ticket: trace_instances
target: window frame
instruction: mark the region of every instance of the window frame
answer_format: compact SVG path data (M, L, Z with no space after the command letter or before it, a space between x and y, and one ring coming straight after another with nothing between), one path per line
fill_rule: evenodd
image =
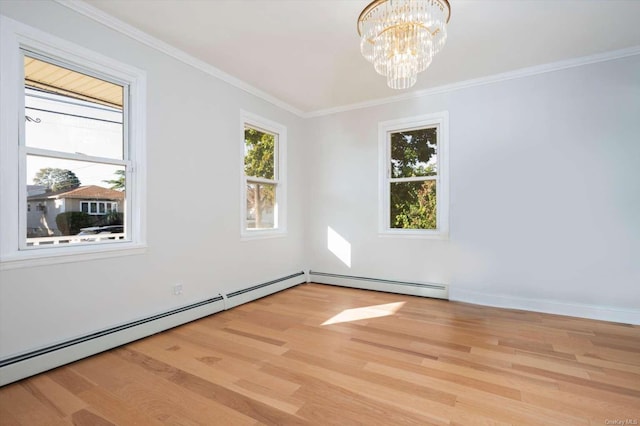
M1 64L0 85L3 95L0 101L0 107L3 112L0 118L0 181L2 213L0 220L0 232L3 236L0 242L0 270L41 265L63 263L142 253L146 246L146 202L145 194L146 182L146 73L132 66L119 62L88 49L0 15L0 49L3 60ZM37 153L49 157L50 151L25 146L24 74L23 53L31 56L128 87L128 96L125 88L123 125L126 130L124 136L124 157L121 162L126 164L126 220L130 230L127 240L107 243L62 245L35 248L27 246L23 231L26 227L27 199L26 155ZM103 159L108 163L116 163L121 160ZM63 155L70 158L76 154ZM56 158L57 150L51 158Z
M278 237L285 236L287 232L286 179L286 162L287 130L285 126L255 114L241 110L240 131L241 136L240 153L241 196L240 201L241 205L240 212L240 232L241 240ZM274 147L274 180L245 175L245 130L246 126L260 131L276 135ZM246 227L247 205L247 186L249 182L275 185L275 195L274 228L255 229Z
M437 239L449 239L449 145L448 122L449 118L448 111L434 113L380 122L378 126L379 168L379 205L378 212L380 236ZM438 128L438 149L437 153L438 171L437 177L401 178L403 180L436 180L436 217L437 229L412 229L390 228L390 186L395 179L391 178L391 133L434 127Z
M87 204L87 209L86 213L90 215L103 216L113 212L118 213L118 209L117 208L118 202L114 201L94 200L81 200L79 203L81 212L84 212L83 208L83 204ZM96 204L96 213L91 213L91 204ZM100 205L104 205L104 212L100 214ZM108 211L107 207L108 203L110 205L110 209ZM116 207L114 210L114 204Z

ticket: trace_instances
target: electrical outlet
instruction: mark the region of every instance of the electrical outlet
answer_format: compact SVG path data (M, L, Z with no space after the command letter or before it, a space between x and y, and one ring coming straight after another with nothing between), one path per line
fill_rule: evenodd
M177 296L182 294L183 292L183 288L182 284L175 284L173 287L173 294Z

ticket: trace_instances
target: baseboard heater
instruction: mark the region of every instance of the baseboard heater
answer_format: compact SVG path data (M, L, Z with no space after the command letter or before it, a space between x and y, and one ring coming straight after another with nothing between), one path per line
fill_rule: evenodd
M226 294L222 294L208 299L144 318L72 339L22 354L0 360L0 386L43 372L122 345L151 335L242 304L297 285L306 282L306 276L304 272L298 272L290 275Z
M404 281L339 274L321 272L309 270L310 281L318 283L371 290L411 295L443 299L448 300L448 286L441 284L425 283Z
M306 282L306 277L305 273L301 271L292 275L260 284L244 289L232 292L226 294L227 309L232 308L245 303L294 286Z

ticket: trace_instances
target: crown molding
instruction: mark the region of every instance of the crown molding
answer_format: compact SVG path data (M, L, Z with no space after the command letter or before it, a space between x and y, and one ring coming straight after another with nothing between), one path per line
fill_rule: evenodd
M59 4L68 8L135 40L170 56L180 61L246 92L300 117L304 117L305 113L299 109L211 65L190 55L185 52L146 33L80 0L54 0Z
M522 78L555 71L623 58L640 54L640 46L633 47L586 56L559 61L515 70L507 72L435 87L378 99L308 112L303 115L304 119L323 116L360 109L383 105L396 102L450 92L468 88L496 83L509 80Z
M406 93L399 95L312 111L306 112L267 93L227 73L118 19L80 0L54 0L54 1L150 47L155 49L259 98L302 118L314 118L344 112L383 105L433 95L520 78L596 63L619 59L640 54L640 45L618 50L564 60L515 70L488 76Z

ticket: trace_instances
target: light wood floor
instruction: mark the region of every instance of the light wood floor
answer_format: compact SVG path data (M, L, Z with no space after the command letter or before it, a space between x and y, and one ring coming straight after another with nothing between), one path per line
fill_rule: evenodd
M306 284L34 377L0 389L0 423L4 425L174 425L315 424L322 425L375 424L538 425L604 425L620 419L628 424L640 424L640 327L580 319L313 284Z

